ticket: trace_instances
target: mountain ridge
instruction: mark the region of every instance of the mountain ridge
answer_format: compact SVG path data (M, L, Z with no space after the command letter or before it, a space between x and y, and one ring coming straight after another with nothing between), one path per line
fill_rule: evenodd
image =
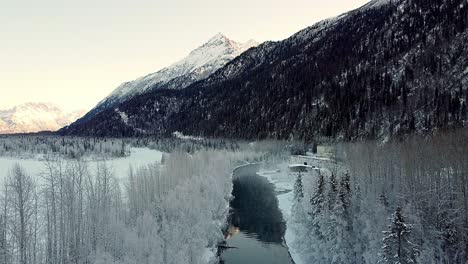
M45 103L29 102L23 104L17 105L7 109L0 109L0 134L31 133L45 131L55 131L71 123L84 114L84 110L76 111L66 111L52 103Z
M221 33L218 33L205 43L193 50L184 58L172 64L153 73L148 74L131 81L125 82L119 86L106 97L102 100L89 112L81 119L87 120L99 112L130 99L135 96L157 89L182 89L197 81L207 77L246 50L257 45L257 41L249 40L244 43L237 42L230 39Z
M195 136L242 138L246 139L295 137L309 139L323 136L350 140L362 138L382 138L414 132L427 132L467 126L468 77L465 73L468 62L462 55L468 50L468 12L466 4L460 0L439 0L429 4L422 0L381 0L370 2L362 7L334 18L322 21L296 33L283 41L267 42L245 52L205 79L197 82L180 91L162 90L139 96L118 106L120 111L128 117L126 124L110 110L82 125L74 125L62 130L63 134L134 136L145 134L167 136L176 131Z

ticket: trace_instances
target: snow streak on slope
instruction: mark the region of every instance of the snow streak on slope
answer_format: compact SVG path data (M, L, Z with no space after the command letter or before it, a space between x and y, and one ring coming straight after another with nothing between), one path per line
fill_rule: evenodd
M54 104L44 103L28 103L16 106L10 109L0 110L0 134L25 133L44 131L55 131L64 126L69 124L74 121L82 115L84 111L67 112Z
M126 113L119 110L119 108L115 108L114 110L120 117L122 121L126 126L130 127L135 130L143 134L147 133L143 130L135 127L129 123L129 118Z
M252 40L245 43L239 43L229 39L222 34L218 33L206 43L193 51L185 58L157 72L139 78L133 81L123 83L107 97L98 104L91 112L98 112L115 104L123 102L137 95L153 90L162 88L177 89L182 89L197 81L207 77L222 67L248 49L257 45L258 43Z

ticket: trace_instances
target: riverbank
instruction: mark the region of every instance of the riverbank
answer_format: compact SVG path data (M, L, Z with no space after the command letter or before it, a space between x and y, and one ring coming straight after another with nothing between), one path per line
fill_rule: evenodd
M341 164L337 163L329 156L320 156L310 153L306 155L298 156L292 156L287 160L282 163L268 166L258 172L258 175L265 177L271 183L275 186L275 191L277 196L279 208L283 215L283 218L286 223L286 230L284 238L286 245L295 264L301 264L310 263L305 260L304 252L310 250L304 248L304 240L304 236L308 231L304 225L293 218L292 213L294 203L294 187L299 172L302 173L302 183L303 188L308 188L316 184L318 172L324 175L330 175L332 170L336 170L343 169ZM304 167L308 171L297 170L297 167ZM310 197L306 195L305 201L309 201Z
M293 191L295 178L291 175L288 175L288 164L281 164L277 170L263 170L259 171L259 175L264 177L275 186L275 191L277 195L278 203L279 208L283 215L283 218L286 223L285 242L291 256L295 264L306 264L302 260L299 254L292 245L296 239L298 233L297 226L295 226L291 216L291 212L293 203Z
M230 205L231 211L227 222L226 239L228 249L220 251L220 263L239 264L260 263L283 264L294 264L283 239L285 234L286 226L279 208L275 186L271 184L269 180L264 177L257 175L262 164L258 163L250 163L235 168L233 174L233 186L232 199Z

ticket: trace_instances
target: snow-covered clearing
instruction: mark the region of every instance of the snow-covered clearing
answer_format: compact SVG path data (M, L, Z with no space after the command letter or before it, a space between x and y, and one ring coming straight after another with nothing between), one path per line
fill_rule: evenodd
M163 152L146 148L131 148L131 153L129 156L120 158L108 158L104 159L100 158L87 158L89 164L91 169L95 170L98 164L104 162L111 168L114 175L117 179L123 179L128 176L129 169L130 167L135 168L161 162ZM21 165L27 173L33 176L36 176L43 172L45 168L45 161L43 155L37 155L33 158L0 157L0 182L7 177L12 167L17 163Z

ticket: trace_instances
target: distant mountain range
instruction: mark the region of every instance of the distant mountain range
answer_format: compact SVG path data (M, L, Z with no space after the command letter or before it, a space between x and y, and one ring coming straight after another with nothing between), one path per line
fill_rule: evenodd
M207 137L222 137L252 139L267 138L302 138L307 140L325 136L349 140L363 138L381 138L415 132L426 132L449 128L466 127L468 123L468 59L465 55L468 51L468 4L463 0L374 0L362 7L334 18L325 20L303 30L282 41L263 43L246 51L211 74L181 89L166 84L142 86L159 88L146 90L97 113L90 118L63 128L60 133L64 135L109 136L135 136L146 135L167 136L177 131L187 135Z
M71 123L84 114L84 111L67 112L54 104L46 103L26 103L21 105L15 106L9 109L0 110L0 134L28 133L44 131L55 131Z
M250 40L245 43L241 43L231 40L222 34L218 33L204 44L194 50L185 58L161 70L122 84L113 91L110 95L105 98L80 121L88 120L98 113L105 109L110 108L133 98L133 97L159 89L182 89L197 81L204 79L225 65L243 52L258 45L256 41Z

